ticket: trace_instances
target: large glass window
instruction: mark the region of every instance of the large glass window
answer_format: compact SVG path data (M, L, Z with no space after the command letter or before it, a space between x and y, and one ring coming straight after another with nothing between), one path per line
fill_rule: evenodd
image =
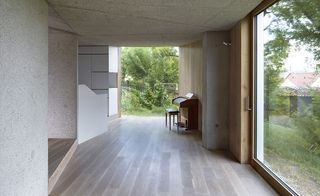
M256 77L255 90L256 94L255 121L256 134L255 158L262 163L284 182L301 195L320 195L320 0L281 0L256 16Z

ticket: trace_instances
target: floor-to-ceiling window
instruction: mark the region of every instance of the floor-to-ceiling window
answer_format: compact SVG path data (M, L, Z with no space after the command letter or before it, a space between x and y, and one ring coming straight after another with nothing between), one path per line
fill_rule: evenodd
M297 193L303 195L320 195L320 13L320 0L281 0L259 13L255 17L255 94L256 98L255 107L255 159L260 162L278 178L290 187Z

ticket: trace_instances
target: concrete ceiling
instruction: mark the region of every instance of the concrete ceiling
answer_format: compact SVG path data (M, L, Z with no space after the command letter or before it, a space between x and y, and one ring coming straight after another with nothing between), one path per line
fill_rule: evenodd
M213 31L228 30L238 21L244 17L263 0L48 0L52 10L49 9L49 22L50 26L68 31L71 31L79 35L80 44L105 44L119 46L127 46L182 45L201 38L202 33L206 31Z

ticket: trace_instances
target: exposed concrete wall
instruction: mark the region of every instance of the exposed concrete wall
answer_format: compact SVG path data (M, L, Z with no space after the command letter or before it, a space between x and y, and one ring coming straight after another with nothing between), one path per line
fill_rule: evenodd
M202 130L202 85L202 80L203 82L202 75L203 58L202 47L202 41L198 41L190 44L179 47L179 95L184 95L192 91L199 99L199 109L198 120L199 130Z
M48 89L48 138L77 138L77 49L78 47L76 35L62 31L49 29L49 50Z
M47 195L48 171L48 151L47 128L48 70L48 32L47 15L48 10L47 3L42 0L0 0L0 99L0 195L15 195L22 196L26 195L41 196Z
M228 115L229 107L228 109L229 89L229 58L230 48L223 45L223 41L230 41L230 32L205 32L203 39L203 113L203 123L202 127L203 137L203 145L209 149L228 149Z

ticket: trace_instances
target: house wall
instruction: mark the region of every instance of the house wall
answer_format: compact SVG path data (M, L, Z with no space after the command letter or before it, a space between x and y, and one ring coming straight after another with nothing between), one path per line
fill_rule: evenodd
M0 179L0 195L47 195L48 171L48 151L47 128L48 70L48 28L47 17L48 7L46 1L40 0L0 0L0 81Z
M230 83L229 106L230 110L229 115L229 147L230 151L236 158L239 162L244 163L248 163L250 159L250 143L251 139L250 134L250 113L247 107L250 107L251 103L248 103L250 95L250 74L251 76L250 67L250 19L251 18L247 17L234 26L231 31L231 39L230 74Z
M203 119L202 124L202 141L204 146L208 149L228 149L229 143L228 136L229 128L228 130L229 102L229 71L230 47L223 45L223 41L230 42L230 32L226 31L222 32L206 32L203 37L203 88L202 92L203 100L203 108L202 115Z
M179 95L184 95L190 92L194 93L199 99L199 110L198 120L199 130L202 130L202 70L203 62L202 45L202 41L198 41L190 44L179 47Z
M48 81L48 138L77 138L77 47L77 39L76 35L62 31L56 30L49 28L49 53L48 60L49 64L48 73L49 76Z

